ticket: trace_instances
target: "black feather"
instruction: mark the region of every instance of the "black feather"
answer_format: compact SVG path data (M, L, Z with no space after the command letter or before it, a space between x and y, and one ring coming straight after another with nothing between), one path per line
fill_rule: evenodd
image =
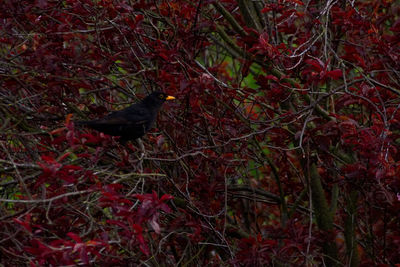
M175 98L160 92L153 92L138 103L134 104L129 107L119 111L115 111L104 117L99 119L87 121L76 121L75 125L88 127L112 136L121 136L121 141L133 140L141 137L150 130L154 124L158 112L162 105L165 101L174 99Z

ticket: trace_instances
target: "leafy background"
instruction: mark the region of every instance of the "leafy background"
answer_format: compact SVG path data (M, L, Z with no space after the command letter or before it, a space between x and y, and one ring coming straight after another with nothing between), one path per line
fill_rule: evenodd
M104 0L28 1L6 0L0 2L0 195L0 262L6 266L104 265L125 266L147 265L154 266L294 266L395 266L400 264L399 184L399 108L400 6L398 1L306 1L292 0L256 1L210 0L190 1ZM74 127L74 120L97 118L135 102L153 90L162 90L176 97L177 101L166 103L158 118L157 127L144 137L145 156L135 141L122 146L115 139L97 132Z

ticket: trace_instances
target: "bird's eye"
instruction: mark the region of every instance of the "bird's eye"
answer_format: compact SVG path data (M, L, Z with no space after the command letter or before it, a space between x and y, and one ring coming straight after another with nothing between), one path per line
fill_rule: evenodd
M160 94L159 97L160 99L164 99L165 97L165 95L164 94Z

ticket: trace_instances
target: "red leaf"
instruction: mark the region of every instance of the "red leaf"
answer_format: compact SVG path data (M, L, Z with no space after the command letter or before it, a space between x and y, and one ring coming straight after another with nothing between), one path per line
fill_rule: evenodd
M16 218L13 218L13 221L22 226L29 232L32 233L32 229L29 222L27 221L22 221Z
M279 82L279 80L276 76L272 75L267 75L264 77L268 80L272 80L278 82Z
M80 258L82 262L86 265L90 264L89 263L88 252L87 254L86 245L85 247L84 245L80 247Z
M161 232L161 230L160 225L159 225L157 216L153 216L151 220L150 219L150 224L154 231L158 234L162 233Z
M268 33L264 32L265 33L260 34L259 39L260 44L265 47L272 46L269 43L269 38Z
M173 196L168 194L165 194L160 198L160 202L162 202L173 199L174 197Z
M159 56L165 60L168 60L168 56L164 53L160 52L162 53L159 53Z
M322 71L323 69L321 63L316 60L310 59L306 59L305 62L310 65L311 65L318 71Z
M139 243L139 247L142 252L146 255L148 256L150 254L149 249L146 243L142 234L143 229L142 228L140 225L134 224L133 223L132 227L135 231L135 236Z
M57 161L62 161L69 156L72 152L67 152L65 153L57 159L59 160Z
M41 158L42 160L49 164L56 164L57 162L52 156L46 155L42 155Z
M68 236L76 242L78 243L82 243L82 241L80 237L76 234L72 232L68 232L67 235Z
M342 77L342 70L338 69L335 70L326 72L326 76L331 78L335 80L336 80Z
M167 213L170 213L171 211L171 209L167 204L163 203L159 205L159 208L163 211Z

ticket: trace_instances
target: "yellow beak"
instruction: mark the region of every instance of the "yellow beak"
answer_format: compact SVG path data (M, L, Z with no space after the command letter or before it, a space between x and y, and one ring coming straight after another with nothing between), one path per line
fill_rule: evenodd
M167 95L166 100L173 100L176 98L172 96L168 96Z

